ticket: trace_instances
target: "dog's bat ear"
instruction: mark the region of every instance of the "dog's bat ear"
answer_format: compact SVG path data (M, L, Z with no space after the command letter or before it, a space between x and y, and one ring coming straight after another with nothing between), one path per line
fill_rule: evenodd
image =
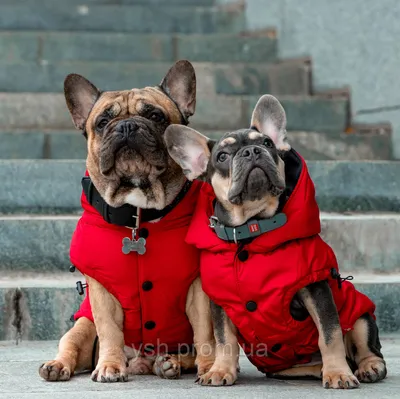
M84 130L86 121L93 106L101 94L99 90L90 82L85 78L77 74L70 74L65 78L64 85L64 93L67 105L75 125L79 130Z
M206 172L212 148L215 142L191 128L181 125L175 124L168 126L164 134L164 139L169 153L172 159L179 165L180 165L184 173L189 180L193 180L201 176Z
M286 126L286 115L284 109L278 100L273 95L263 95L258 101L254 109L251 120L251 127L256 129L260 132L270 137L279 151L288 151L291 147L287 141Z
M191 63L186 60L179 60L170 69L160 84L161 89L175 102L179 109L186 119L193 115L195 111L196 101L196 78L195 71Z

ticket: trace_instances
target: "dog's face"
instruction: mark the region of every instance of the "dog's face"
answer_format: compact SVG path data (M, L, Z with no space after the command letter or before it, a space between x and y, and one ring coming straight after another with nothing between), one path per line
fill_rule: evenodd
M161 209L171 202L179 190L184 178L182 171L169 155L162 136L169 125L184 123L194 113L196 100L196 81L194 69L188 61L179 61L169 71L159 86L128 90L101 93L94 85L79 75L68 75L65 81L65 93L66 101L76 127L84 131L87 137L88 152L87 167L90 175L97 189L108 204L117 207L127 203L143 208L154 208Z
M228 225L238 225L257 215L261 217L271 217L276 211L279 204L279 198L285 188L284 162L282 158L283 152L288 151L290 147L286 140L286 118L284 110L278 100L271 96L263 96L258 102L254 110L250 128L238 130L227 134L217 142L211 140L190 128L182 126L170 126L165 133L165 140L171 156L182 168L189 179L193 179L202 176L212 185L221 208L218 216L221 221Z

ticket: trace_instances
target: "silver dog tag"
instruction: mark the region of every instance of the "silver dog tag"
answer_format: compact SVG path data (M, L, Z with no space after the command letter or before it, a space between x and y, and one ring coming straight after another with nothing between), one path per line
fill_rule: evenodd
M123 246L122 247L122 251L124 254L128 254L131 252L137 252L139 255L143 255L146 251L146 240L142 237L141 237L137 240L133 237L131 240L129 237L125 237L122 241Z
M139 226L140 218L140 210L138 209L137 215L135 215L131 216L135 219L135 226L132 230L132 240L128 237L123 238L122 243L122 250L123 254L128 254L131 252L136 252L140 255L141 255L145 254L146 250L146 240L142 237L140 237L137 241L136 238L136 233Z

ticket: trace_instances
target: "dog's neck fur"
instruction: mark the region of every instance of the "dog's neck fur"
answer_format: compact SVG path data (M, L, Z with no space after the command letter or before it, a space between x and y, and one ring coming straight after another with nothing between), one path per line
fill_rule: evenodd
M236 227L246 223L249 219L256 218L260 219L265 218L270 218L274 216L279 206L279 197L268 196L258 201L246 201L240 205L236 205L232 204L228 201L221 200L217 197L214 210L214 216L216 216L220 222L226 226Z
M183 173L178 175L173 179L169 180L166 181L165 186L165 205L161 208L163 208L171 204L175 199L183 187L186 181L186 177Z

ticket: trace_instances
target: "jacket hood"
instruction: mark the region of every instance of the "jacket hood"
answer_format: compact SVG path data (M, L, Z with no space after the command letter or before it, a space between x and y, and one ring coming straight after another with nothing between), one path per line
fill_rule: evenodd
M281 227L254 238L247 247L250 251L258 253L268 252L289 241L308 237L321 233L319 210L315 196L315 188L310 176L304 159L292 149L285 156L286 191L281 196L282 201L278 211L283 212L287 218L287 222ZM210 226L209 218L213 215L215 197L212 188L209 184L205 184L201 190L197 205L186 240L190 244L194 244L200 249L206 249L213 252L228 251L236 251L239 245L221 240Z

